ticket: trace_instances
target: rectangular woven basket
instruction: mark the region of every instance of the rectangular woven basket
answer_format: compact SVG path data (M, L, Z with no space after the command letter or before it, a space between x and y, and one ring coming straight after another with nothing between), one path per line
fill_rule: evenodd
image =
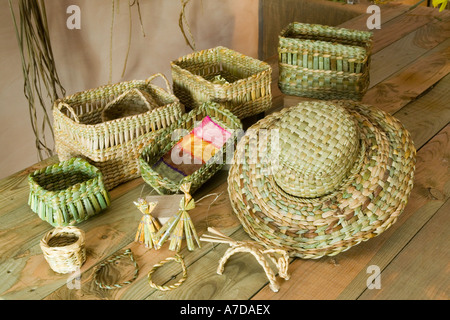
M143 148L149 143L151 134L170 125L178 120L183 115L183 109L178 99L171 92L170 86L166 78L161 74L157 74L145 80L136 80L108 85L78 93L55 101L53 110L55 142L55 147L60 161L67 160L73 157L82 157L101 170L103 174L106 188L110 190L120 184L140 176L138 157ZM167 87L167 91L150 82L158 76L163 78ZM139 114L139 109L132 108L130 102L134 99L146 99L136 106L144 108L146 105L149 110L142 109ZM124 112L122 117L117 111Z
M207 102L183 116L178 122L167 128L156 133L153 137L154 140L144 149L139 158L141 169L141 173L143 180L151 186L160 194L171 194L180 193L180 187L186 183L191 183L190 191L193 193L224 166L226 162L225 158L227 153L232 157L238 137L242 132L242 122L226 108L213 102ZM223 146L220 151L215 154L195 172L178 181L165 177L152 167L179 142L179 138L180 132L191 132L198 123L203 121L205 117L208 117L222 128L230 132L231 136ZM228 149L232 146L232 150Z
M284 94L329 100L330 99L345 99L360 100L367 90L370 80L369 70L372 45L372 32L346 29L315 24L293 23L289 24L280 34L278 51L279 55L279 88Z
M211 49L195 52L171 62L174 93L184 105L192 109L200 106L204 102L212 101L222 104L240 119L261 113L271 107L271 78L272 68L266 63L224 47L217 47Z

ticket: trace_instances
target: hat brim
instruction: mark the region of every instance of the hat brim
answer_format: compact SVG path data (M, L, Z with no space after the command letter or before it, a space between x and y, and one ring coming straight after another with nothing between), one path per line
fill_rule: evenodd
M293 196L283 191L277 184L271 174L270 144L258 144L258 136L261 129L275 129L277 121L291 109L286 108L263 119L252 126L238 144L228 178L228 190L233 210L243 226L244 230L255 240L268 247L282 248L288 251L290 255L302 258L319 258L326 255L335 255L382 233L392 225L403 211L413 187L416 151L409 133L397 119L378 108L351 101L333 101L332 103L342 106L357 120L363 149L359 163L355 164L351 173L333 193L315 198L302 198ZM252 157L256 157L255 161L247 161Z

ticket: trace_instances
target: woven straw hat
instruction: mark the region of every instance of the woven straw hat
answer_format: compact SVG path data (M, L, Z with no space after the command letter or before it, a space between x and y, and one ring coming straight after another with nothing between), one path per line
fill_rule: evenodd
M353 246L380 234L394 223L405 207L413 185L416 150L408 132L397 119L377 108L350 101L323 101L319 102L304 102L268 116L252 126L238 144L228 178L228 189L233 209L248 234L253 238L267 247L275 247L287 250L291 256L303 258L319 258L326 255L335 255Z

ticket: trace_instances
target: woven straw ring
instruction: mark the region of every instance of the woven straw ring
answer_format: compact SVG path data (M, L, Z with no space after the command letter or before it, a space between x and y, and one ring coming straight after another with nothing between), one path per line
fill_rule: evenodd
M185 282L187 278L187 271L185 263L182 256L178 254L177 254L173 257L169 257L157 264L149 271L148 276L148 281L150 286L155 289L162 291L169 291L177 288ZM181 279L176 283L172 285L165 286L161 286L156 284L152 281L152 274L159 268L170 261L174 261L180 263L183 271L183 275Z
M139 268L135 259L130 249L127 249L123 254L115 256L114 258L110 259L109 259L105 262L99 265L95 271L94 278L95 283L101 288L110 290L112 289L121 288L125 285L127 285L133 282L137 277L139 272ZM127 256L128 255L130 256L130 260L133 262L135 269L134 275L133 275L132 279L123 282L118 284L106 285L100 282L97 278L99 273L102 268L109 264L113 263L123 257Z

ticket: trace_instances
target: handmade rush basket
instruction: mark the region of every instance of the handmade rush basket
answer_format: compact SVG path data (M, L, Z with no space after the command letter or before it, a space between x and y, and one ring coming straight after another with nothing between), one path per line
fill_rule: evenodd
M180 99L181 103L192 108L199 107L203 102L214 101L222 104L240 119L261 113L271 107L271 67L266 63L224 47L217 47L211 49L195 52L171 62L173 85L175 95Z
M110 204L110 196L103 183L103 174L97 168L90 164L86 160L79 158L73 158L36 171L29 175L28 179L30 191L28 203L33 212L37 213L40 218L45 221L56 227L61 226L75 225L97 214L107 208Z
M280 34L278 50L279 56L279 88L284 94L321 99L345 99L360 100L367 90L370 79L369 73L372 44L372 32L346 29L315 24L307 24L294 22L288 25Z
M225 158L227 154L232 156L237 139L242 132L242 125L239 119L224 107L212 102L208 102L186 114L176 123L169 127L160 131L154 135L151 143L144 149L139 158L142 178L160 194L172 194L182 192L181 185L191 183L190 192L194 193L197 189L222 168L227 161Z
M41 239L40 246L45 259L48 263L52 270L58 273L65 274L77 271L82 266L86 259L85 238L84 230L71 226L68 227L58 227L50 231Z
M347 100L333 101L304 102L268 116L251 127L238 144L228 179L228 189L233 209L248 234L266 247L284 249L292 256L303 258L319 258L326 255L335 255L382 233L394 223L405 207L413 185L416 152L409 133L396 118L376 108ZM263 133L273 138L262 137Z
M60 161L67 160L73 157L83 157L101 170L104 176L105 185L108 191L126 181L139 177L138 155L147 144L152 133L168 126L178 120L183 112L180 102L171 92L170 86L166 78L161 74L156 74L146 80L137 80L108 85L75 94L56 101L53 108L55 143L56 151ZM167 91L151 83L157 77L162 77L166 83Z

